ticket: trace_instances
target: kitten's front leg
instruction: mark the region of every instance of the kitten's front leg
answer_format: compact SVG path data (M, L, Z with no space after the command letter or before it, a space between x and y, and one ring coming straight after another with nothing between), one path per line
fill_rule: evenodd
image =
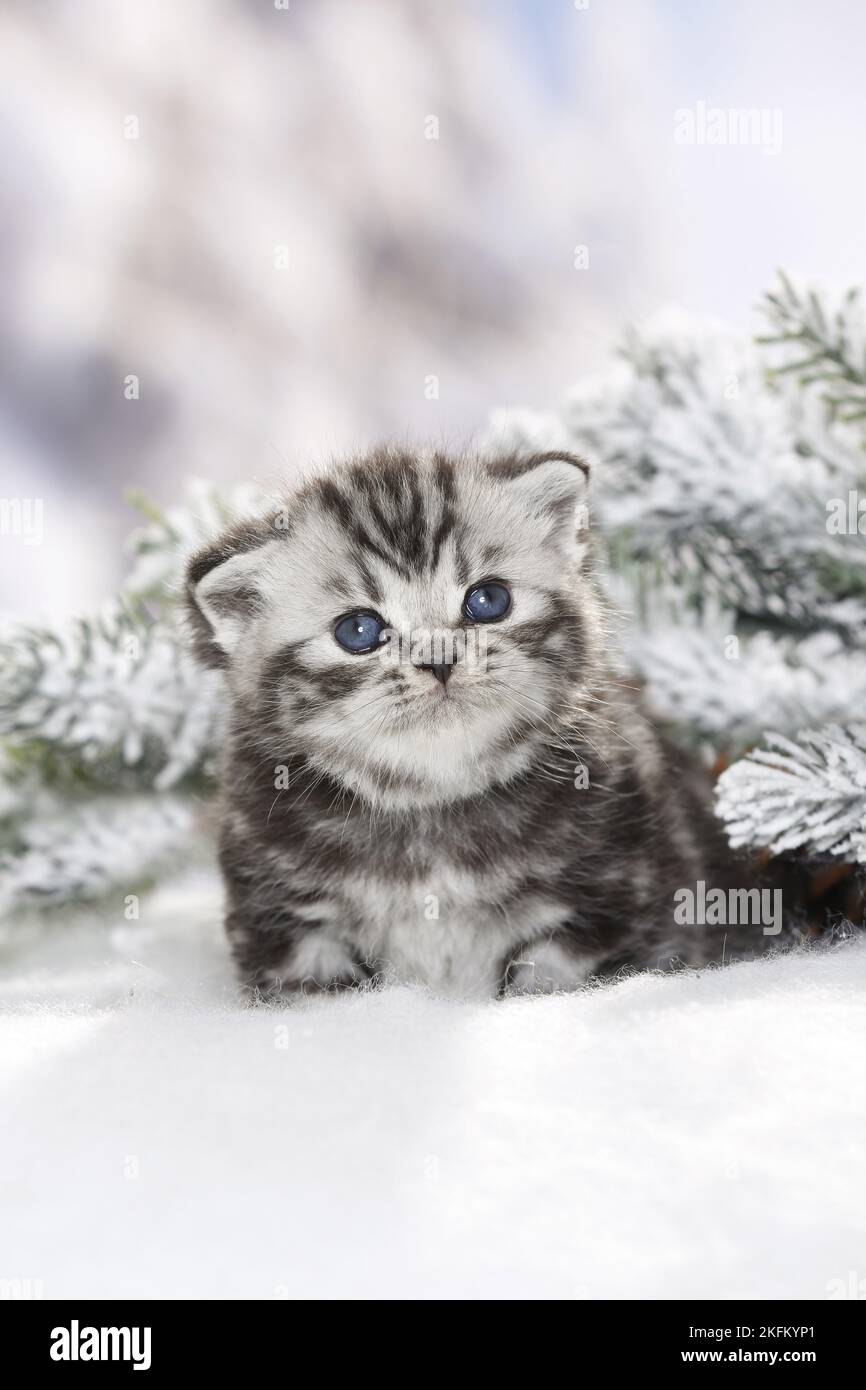
M349 988L370 979L370 971L324 922L307 920L283 908L271 914L254 916L240 909L229 913L227 927L233 955L245 990L256 998L271 998L287 994L312 993Z

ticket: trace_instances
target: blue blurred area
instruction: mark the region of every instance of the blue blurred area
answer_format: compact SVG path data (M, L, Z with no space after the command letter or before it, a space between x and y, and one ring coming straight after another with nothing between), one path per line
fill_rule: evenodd
M498 15L507 13L514 28L515 47L520 54L527 71L544 89L551 98L565 101L573 91L580 76L581 44L571 47L571 33L566 29L588 12L577 13L569 3L548 5L535 3L530 0L508 0L508 3L496 7Z

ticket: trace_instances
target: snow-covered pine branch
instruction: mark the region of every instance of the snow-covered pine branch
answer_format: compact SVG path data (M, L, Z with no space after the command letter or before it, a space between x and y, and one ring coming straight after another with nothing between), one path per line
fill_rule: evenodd
M82 781L97 786L166 789L206 769L219 743L220 677L196 668L174 623L149 621L143 611L121 603L94 620L79 620L54 628L17 627L0 639L0 733L11 761L38 771L48 785L58 779L68 786Z
M677 728L681 741L709 739L714 747L733 757L758 740L767 726L788 730L800 729L805 722L828 723L847 718L852 710L866 708L866 660L861 652L848 648L834 631L817 632L799 639L765 630L737 637L733 620L726 622L722 614L707 620L686 612L674 623L655 621L630 628L627 645L631 666L645 679L652 712Z
M576 449L594 460L594 512L615 570L631 569L639 589L662 578L696 607L726 608L753 622L806 632L830 627L854 642L866 623L866 550L860 537L828 535L827 502L865 484L866 456L847 428L834 426L815 402L786 378L770 390L761 352L717 330L676 315L664 315L626 339L619 366L575 390L560 416L501 411L493 419L488 442L524 451L561 445Z
M775 375L791 375L799 387L816 387L834 422L866 426L866 317L859 288L850 289L838 304L833 305L813 288L798 285L780 270L778 290L766 293L763 306L771 330L758 338L758 343L772 350L769 355Z
M843 727L835 726L800 734L795 742L779 734L767 734L765 748L757 749L725 771L718 783L717 812L726 824L731 843L736 847L764 847L776 854L799 850L815 856L829 855L866 864L866 724Z
M130 536L127 547L134 563L121 589L124 595L163 607L176 601L186 559L206 541L219 533L231 522L263 512L268 506L269 499L263 491L253 484L237 484L231 487L220 487L200 479L191 479L186 483L183 500L163 511L141 493L134 494L130 499L143 517L143 523Z
M194 840L196 805L191 798L172 793L72 796L42 792L30 805L29 818L13 823L11 840L0 851L0 920L18 910L105 899L115 891L120 912L125 897L172 864L188 863Z

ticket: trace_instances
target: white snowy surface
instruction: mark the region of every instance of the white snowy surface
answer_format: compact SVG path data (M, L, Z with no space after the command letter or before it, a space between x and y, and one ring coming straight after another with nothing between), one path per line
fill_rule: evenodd
M143 902L140 924L69 923L6 936L0 1022L3 1128L0 1156L0 1278L41 1279L45 1297L356 1298L827 1297L829 1282L866 1274L866 942L678 977L644 976L580 994L485 1004L445 1002L408 988L306 1001L274 1011L238 1007L219 925L219 898L210 880L193 880Z

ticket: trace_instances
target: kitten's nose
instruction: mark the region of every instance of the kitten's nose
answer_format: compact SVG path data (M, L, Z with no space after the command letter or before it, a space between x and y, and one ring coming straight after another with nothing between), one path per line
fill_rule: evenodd
M453 663L437 663L431 664L421 663L420 669L430 671L437 680L445 687L453 669Z

